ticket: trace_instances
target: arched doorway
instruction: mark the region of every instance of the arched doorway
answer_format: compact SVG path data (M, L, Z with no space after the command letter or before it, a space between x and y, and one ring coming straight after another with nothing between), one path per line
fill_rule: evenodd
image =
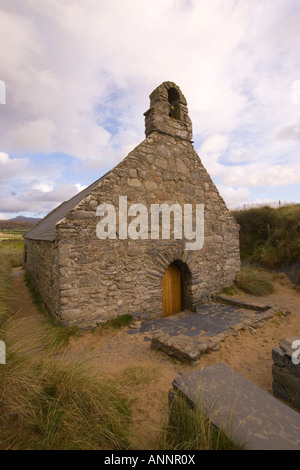
M163 318L181 312L183 309L183 283L181 270L176 262L172 262L166 270L163 277L162 284L162 298Z

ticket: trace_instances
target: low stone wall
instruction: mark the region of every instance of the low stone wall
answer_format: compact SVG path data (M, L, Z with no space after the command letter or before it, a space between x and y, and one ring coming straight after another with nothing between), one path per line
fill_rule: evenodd
M298 340L300 345L300 337L292 337L284 339L280 342L279 347L273 349L272 352L273 364L272 368L273 380L272 387L274 396L283 400L289 403L296 408L300 410L300 364L293 363L292 356L300 346L296 348L292 348L293 342Z

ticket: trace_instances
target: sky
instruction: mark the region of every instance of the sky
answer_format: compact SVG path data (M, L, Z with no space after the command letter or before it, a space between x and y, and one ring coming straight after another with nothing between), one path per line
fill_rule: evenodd
M187 100L193 127L194 147L229 208L279 201L300 202L300 0L0 0L0 86L0 108L0 220L20 215L41 217L91 183L117 164L145 138L144 112L149 109L149 94L164 81L173 81L179 86Z

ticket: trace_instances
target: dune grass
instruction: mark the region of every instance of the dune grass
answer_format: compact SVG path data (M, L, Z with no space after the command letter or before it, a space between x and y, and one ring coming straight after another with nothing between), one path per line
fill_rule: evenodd
M250 267L243 267L236 277L236 285L245 292L252 295L257 296L263 296L272 293L274 289L273 283L267 273L254 269Z
M7 256L7 250L0 250L0 339L6 342L6 365L0 365L0 381L1 385L0 402L0 449L124 449L128 448L128 428L131 420L129 401L125 396L117 383L102 375L87 362L78 361L66 362L63 358L63 352L70 332L55 324L44 315L36 317L24 313L15 317L11 315L12 286L11 269L14 261L12 256Z
M268 267L276 269L294 262L300 262L300 227L299 223L300 217L300 204L292 204L275 209L267 206L245 210L233 211L232 213L240 226L240 246L242 258L249 258Z
M39 359L14 354L7 357L7 366L0 369L0 381L3 386L0 398L0 449L31 449L48 450L59 449L63 450L74 449L128 449L127 429L130 421L130 412L127 400L122 395L117 385L105 379L100 380L88 363L80 362L65 363L54 358L47 358Z
M197 407L191 407L183 396L178 392L173 395L170 410L170 418L165 430L165 437L164 448L172 450L241 450L245 448L244 444L235 441L229 438L222 429L217 429L204 413L203 404L200 399Z

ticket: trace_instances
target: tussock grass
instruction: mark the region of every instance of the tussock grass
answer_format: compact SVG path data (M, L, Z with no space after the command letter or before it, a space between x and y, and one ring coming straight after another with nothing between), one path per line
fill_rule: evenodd
M261 296L269 294L274 291L274 287L272 282L267 274L259 270L256 270L249 267L245 267L237 274L236 279L236 285L245 292L252 295L257 296Z
M48 353L54 353L63 352L69 341L70 336L67 329L55 323L45 315L40 315L38 318L34 315L28 315L22 316L10 317L5 324L5 328L9 333L7 340L7 345L12 352L22 355L26 354L43 356Z
M40 449L45 450L60 449L64 450L73 449L99 449L103 448L118 449L124 449L128 447L127 430L130 420L130 412L127 402L116 385L108 380L99 380L92 369L85 363L76 362L68 363L52 359L38 360L31 358L15 355L8 357L7 366L0 369L0 381L4 386L0 398L0 449Z
M249 258L271 268L277 268L288 265L293 262L300 262L300 204L294 204L275 209L268 206L246 210L233 211L232 213L240 226L240 246L242 258Z
M235 442L228 437L223 430L217 429L204 413L204 408L200 398L198 407L191 407L180 393L175 393L171 405L169 422L165 429L165 437L164 448L171 450L239 450L245 448L242 443Z

